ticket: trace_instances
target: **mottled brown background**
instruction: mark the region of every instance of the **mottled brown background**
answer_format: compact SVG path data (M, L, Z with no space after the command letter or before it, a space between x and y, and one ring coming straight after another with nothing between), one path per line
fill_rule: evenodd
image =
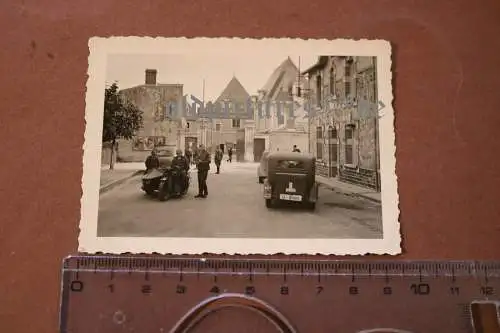
M76 252L80 206L86 74L88 53L87 42L93 36L132 35L141 36L208 36L335 38L382 38L393 42L397 155L402 231L404 235L404 258L500 259L500 182L498 157L500 152L500 5L498 0L344 1L230 0L192 1L142 0L130 1L108 0L23 0L0 2L0 57L0 143L1 150L0 195L2 214L0 225L0 331L8 333L55 332L57 328L61 260L65 256Z

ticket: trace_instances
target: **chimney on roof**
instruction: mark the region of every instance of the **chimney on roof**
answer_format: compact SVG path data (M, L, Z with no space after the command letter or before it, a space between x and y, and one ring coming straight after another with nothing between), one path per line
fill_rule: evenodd
M146 69L145 74L145 84L150 85L156 85L156 81L157 71L156 69Z

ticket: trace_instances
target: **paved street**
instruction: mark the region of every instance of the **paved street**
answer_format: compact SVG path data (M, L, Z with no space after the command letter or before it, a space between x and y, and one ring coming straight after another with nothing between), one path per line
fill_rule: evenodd
M379 204L366 199L358 198L335 192L322 186L319 193L320 199L314 212L295 207L287 207L266 209L262 195L262 185L257 182L256 170L257 163L223 163L221 174L214 174L215 168L212 164L208 180L209 197L204 199L193 198L197 193L197 178L195 169L191 171L191 187L186 197L162 202L146 196L141 190L141 177L137 176L101 195L99 211L98 236L103 237L107 236L124 237L136 236L155 237L233 237L237 238L250 237L281 238L382 238L381 208Z

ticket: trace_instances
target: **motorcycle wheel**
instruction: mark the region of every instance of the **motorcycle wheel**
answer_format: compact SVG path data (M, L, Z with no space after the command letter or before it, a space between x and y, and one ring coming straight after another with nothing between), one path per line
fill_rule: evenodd
M169 179L159 186L160 187L158 195L158 199L163 202L164 201L166 201L170 199L171 195L170 190L169 192L170 179Z

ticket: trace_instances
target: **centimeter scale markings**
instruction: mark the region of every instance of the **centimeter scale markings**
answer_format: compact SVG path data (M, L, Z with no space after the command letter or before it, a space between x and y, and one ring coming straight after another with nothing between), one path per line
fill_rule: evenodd
M76 256L65 259L63 267L63 285L61 305L61 333L118 332L309 332L344 332L348 333L365 332L449 332L500 333L500 262L436 261L313 261L266 259L215 259L120 256Z

